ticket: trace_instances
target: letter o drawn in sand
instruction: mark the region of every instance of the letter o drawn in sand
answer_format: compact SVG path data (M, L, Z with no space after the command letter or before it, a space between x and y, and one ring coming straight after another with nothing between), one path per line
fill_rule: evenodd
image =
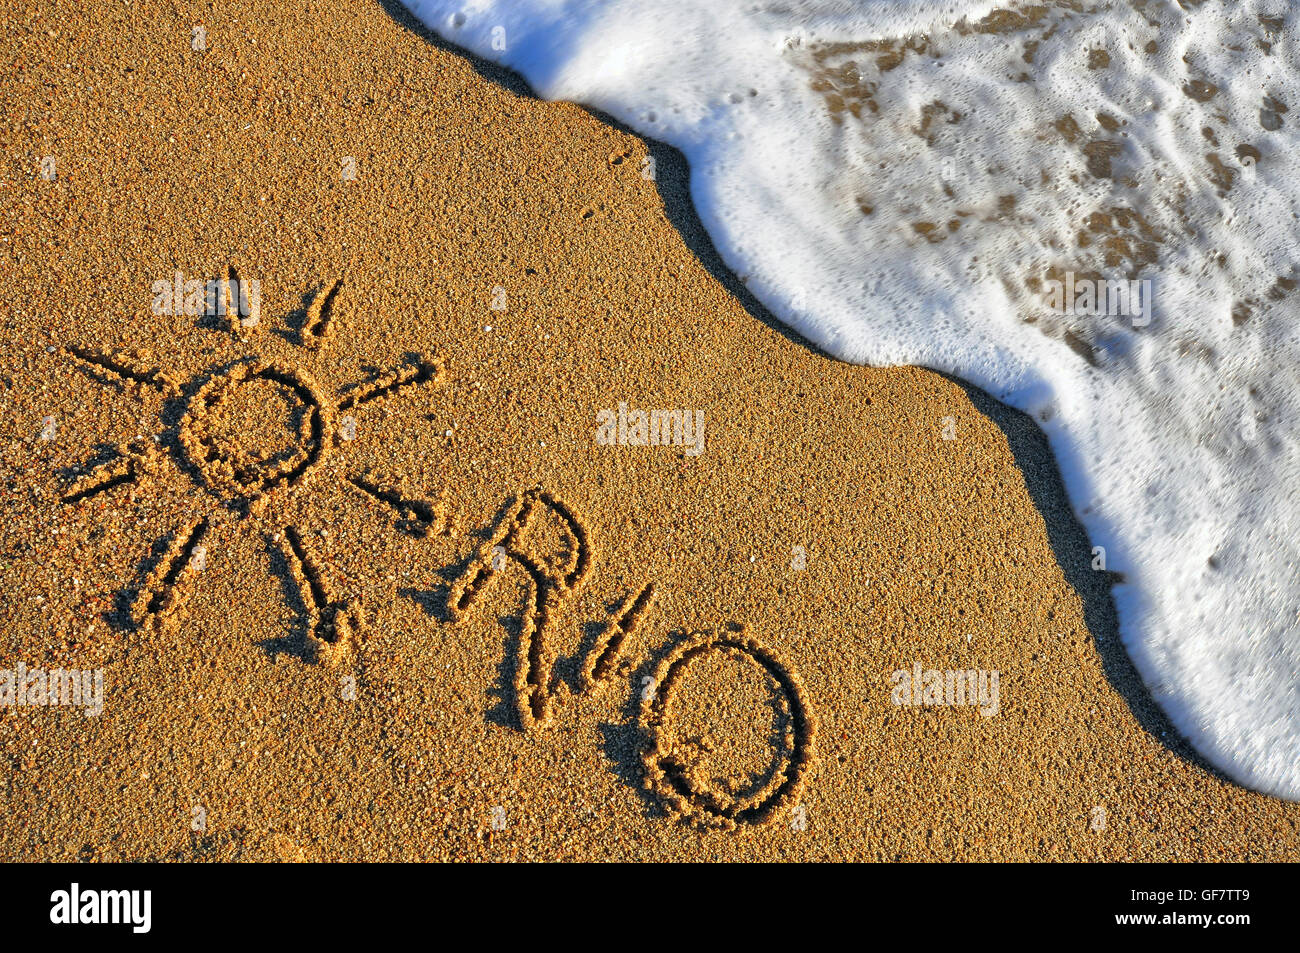
M334 431L333 415L311 378L293 367L259 361L234 367L209 379L194 396L181 423L179 439L187 457L213 488L251 501L260 498L281 484L298 482L320 463L331 444ZM272 456L264 456L243 448L238 435L229 433L215 423L220 406L241 389L255 386L260 382L276 385L296 403L299 431L295 446Z
M697 632L673 650L659 665L641 700L639 726L647 738L642 756L646 773L645 786L663 798L674 811L704 827L734 829L741 824L763 825L773 820L784 807L794 804L812 759L816 727L800 677L777 654L742 631L738 632ZM727 662L757 665L759 674L772 690L772 704L777 714L779 747L755 784L721 783L707 776L708 744L683 737L674 724L686 714L681 690L692 668L721 653Z

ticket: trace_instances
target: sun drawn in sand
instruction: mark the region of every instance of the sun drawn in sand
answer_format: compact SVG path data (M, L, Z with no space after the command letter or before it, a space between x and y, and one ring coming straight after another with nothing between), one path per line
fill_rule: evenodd
M131 355L70 346L67 352L93 372L139 387L153 389L178 405L178 424L156 437L116 448L116 455L70 487L62 502L67 506L127 484L144 483L170 463L194 480L212 499L207 516L177 528L131 602L131 623L138 628L175 624L196 576L206 568L206 541L217 511L241 516L262 511L275 496L300 494L320 472L322 462L357 439L357 417L367 406L415 386L441 383L444 369L439 361L416 358L384 374L342 388L338 397L328 396L305 370L295 365L249 356L212 370L206 376L184 384L162 369L145 365ZM287 523L276 536L307 615L307 658L338 665L354 653L363 623L360 601L334 594L302 530ZM357 474L345 478L352 487L395 510L422 535L442 524L441 506L404 497L395 490ZM300 346L316 351L334 339L342 280L337 279L314 297L298 335ZM259 324L256 309L250 315L246 295L240 296L240 279L232 266L226 277L212 283L225 328L245 342ZM252 435L254 422L230 408L257 407L277 398L282 404L283 418L295 425L296 435L286 443L266 450Z

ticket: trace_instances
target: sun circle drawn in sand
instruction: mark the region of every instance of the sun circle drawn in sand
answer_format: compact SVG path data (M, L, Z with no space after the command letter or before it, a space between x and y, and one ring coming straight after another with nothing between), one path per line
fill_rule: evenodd
M219 507L245 514L262 511L270 497L304 486L330 454L356 438L356 419L350 413L416 385L441 383L442 363L418 357L388 372L343 388L338 399L328 397L308 372L295 365L255 357L235 362L210 374L196 385L181 385L169 372L141 364L129 355L70 346L67 353L97 374L140 388L152 388L170 400L185 401L175 435L174 460L217 497L208 516L178 528L131 601L130 620L136 628L174 625L196 575L207 567L205 541L213 525L212 515ZM289 574L298 590L308 619L305 657L335 665L354 654L363 624L360 600L335 596L303 531L287 523L277 535ZM129 483L140 483L158 472L169 456L159 437L118 447L115 458L96 468L72 486L61 502L69 506ZM298 430L290 445L272 453L257 452L247 430L223 425L221 414L241 398L256 398L256 388L268 386L279 391ZM394 489L358 474L345 477L345 482L373 500L396 511L421 536L441 522L439 508L423 500L407 499ZM298 336L300 345L316 351L334 337L342 280L335 280L314 296ZM245 342L258 322L240 318L235 306L239 277L233 268L217 284L227 329Z
M336 436L335 416L319 397L313 380L303 370L278 364L259 361L236 366L212 377L192 399L180 424L179 441L189 460L213 488L226 488L239 497L255 498L273 491L278 485L292 482L319 464ZM300 433L292 455L280 460L245 449L241 436L219 433L210 423L213 416L238 391L247 390L259 381L275 384L290 392L299 404Z

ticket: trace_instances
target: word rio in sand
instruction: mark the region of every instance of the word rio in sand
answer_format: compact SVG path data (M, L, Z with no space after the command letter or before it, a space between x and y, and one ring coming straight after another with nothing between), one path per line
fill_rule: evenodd
M697 456L704 451L704 410L643 410L629 407L628 402L620 401L617 410L603 409L597 411L595 438L599 446L684 446L686 455Z
M765 825L798 801L813 755L817 724L800 677L788 661L734 622L724 629L674 633L675 642L651 674L642 674L637 687L645 787L657 793L677 815L702 827L733 830L745 824ZM487 602L486 596L505 571L516 567L526 587L518 638L513 641L513 698L520 727L528 733L551 726L558 703L554 642L568 610L597 557L588 529L569 506L539 486L515 496L504 508L497 527L451 586L447 603L451 621L460 623ZM720 664L733 664L765 681L769 697L759 716L773 719L775 743L765 771L714 778L710 747L701 747L684 723L690 725L690 671ZM655 603L656 587L651 583L629 590L579 661L580 680L570 694L593 696L605 686L644 669L650 660L637 661L632 638ZM504 808L493 808L493 830L505 829ZM806 829L806 816L794 817L797 831Z

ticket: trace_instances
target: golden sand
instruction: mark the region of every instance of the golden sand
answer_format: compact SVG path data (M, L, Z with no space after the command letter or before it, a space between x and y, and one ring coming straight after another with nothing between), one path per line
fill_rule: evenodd
M690 209L682 160L572 105L537 102L515 79L441 45L391 5L359 0L306 4L6 3L0 298L1 667L104 669L104 711L91 718L75 707L0 706L0 859L1298 859L1300 807L1243 790L1201 765L1153 706L1116 639L1113 609L1037 428L956 382L920 369L873 370L832 361L780 329L718 263ZM998 671L999 708L894 705L892 673L922 668ZM631 408L703 411L704 448L598 444L597 412ZM156 311L154 284L184 281L260 284L255 321Z

